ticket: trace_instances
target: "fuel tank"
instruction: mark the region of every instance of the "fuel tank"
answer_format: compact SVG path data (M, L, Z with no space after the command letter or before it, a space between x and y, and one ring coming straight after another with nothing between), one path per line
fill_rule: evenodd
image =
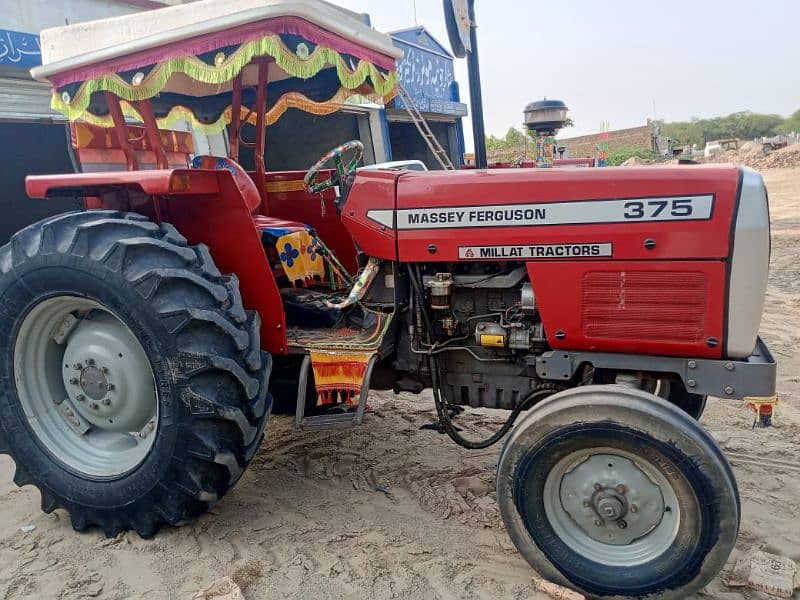
M343 221L366 254L403 262L525 262L550 343L555 349L580 349L706 357L746 357L753 348L763 305L769 256L769 226L764 186L758 173L728 165L566 169L511 169L441 172L359 173L343 211ZM739 228L748 245L734 264L734 244ZM731 308L736 307L744 326L729 322ZM739 214L743 196L749 209Z

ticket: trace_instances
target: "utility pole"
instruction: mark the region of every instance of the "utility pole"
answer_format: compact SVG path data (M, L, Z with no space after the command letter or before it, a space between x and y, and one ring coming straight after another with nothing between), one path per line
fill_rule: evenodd
M477 26L475 16L475 0L469 0L470 38L471 51L467 55L471 111L472 117L476 167L480 169L487 168L488 164L486 148L484 120L477 37Z

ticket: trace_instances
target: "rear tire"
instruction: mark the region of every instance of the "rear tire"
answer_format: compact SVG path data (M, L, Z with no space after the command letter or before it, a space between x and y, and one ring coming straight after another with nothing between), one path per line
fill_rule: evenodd
M733 548L738 532L740 515L738 492L731 468L713 438L683 411L654 395L627 387L606 385L580 387L556 394L532 408L517 426L503 448L498 468L497 492L501 513L510 536L522 555L544 577L581 591L591 597L620 596L671 599L684 598L705 585L723 568Z
M0 448L16 462L15 484L37 486L44 512L66 508L76 531L98 525L108 537L130 528L147 538L165 524L175 525L204 512L231 489L253 457L261 441L272 402L267 390L272 358L260 350L258 314L243 309L237 278L220 274L205 245L192 246L169 224L156 224L137 214L100 210L64 214L38 222L19 232L0 251ZM139 347L146 373L152 374L149 392L130 383L144 377L125 378L132 365L113 366L118 354L104 353L97 340L117 330L132 353ZM83 364L65 359L84 323L95 329L94 345L84 344L78 357L96 350L110 361L108 367L92 358ZM116 409L116 403L135 408L130 427L105 425L97 414ZM114 453L149 436L143 455L120 463ZM140 432L135 425L149 412L136 406L150 397L155 404L154 418ZM30 372L54 370L53 376L33 377ZM75 377L59 376L60 369L75 369ZM111 386L112 376L129 383ZM116 319L115 330L102 328ZM52 320L52 334L48 332L47 314ZM105 390L116 398L102 398ZM32 418L45 426L31 426Z

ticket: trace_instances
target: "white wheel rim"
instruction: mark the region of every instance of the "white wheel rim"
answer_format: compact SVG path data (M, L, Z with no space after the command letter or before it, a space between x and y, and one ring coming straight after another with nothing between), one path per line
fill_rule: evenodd
M154 443L158 426L158 402L153 371L146 354L137 338L122 320L98 302L75 296L63 295L49 298L37 304L24 317L14 344L14 374L17 394L28 424L41 444L60 462L82 475L99 478L114 478L130 472L144 460Z
M681 514L676 493L662 473L651 464L640 457L616 448L591 448L572 453L558 462L548 474L543 491L545 514L556 535L572 550L590 560L611 567L635 566L655 559L667 551L677 536Z

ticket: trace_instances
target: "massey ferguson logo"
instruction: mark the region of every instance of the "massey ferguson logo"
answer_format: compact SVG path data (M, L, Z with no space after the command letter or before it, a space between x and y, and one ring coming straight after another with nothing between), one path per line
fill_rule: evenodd
M512 209L499 209L488 208L479 210L448 210L425 212L412 212L407 215L407 224L412 225L431 225L451 223L455 224L486 223L527 222L533 222L546 220L548 211L544 208Z

